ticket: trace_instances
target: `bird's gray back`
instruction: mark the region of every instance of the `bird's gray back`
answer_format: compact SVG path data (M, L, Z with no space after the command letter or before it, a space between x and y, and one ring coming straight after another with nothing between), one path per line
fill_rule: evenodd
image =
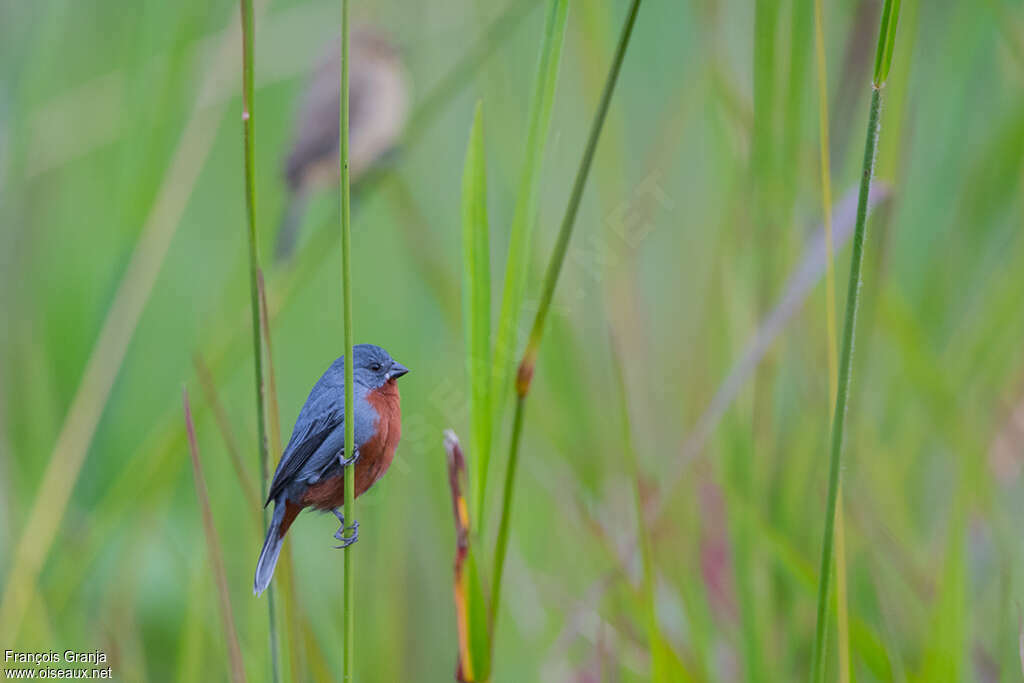
M275 473L270 492L270 498L331 475L339 458L344 452L344 410L345 402L343 357L337 359L320 378L311 390L298 416L290 440L283 453ZM355 444L357 449L374 435L377 415L367 400L367 389L357 382L354 387L355 407Z

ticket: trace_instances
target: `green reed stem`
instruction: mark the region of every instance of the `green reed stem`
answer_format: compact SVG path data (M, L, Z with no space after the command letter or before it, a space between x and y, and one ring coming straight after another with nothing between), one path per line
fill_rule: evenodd
M513 491L513 484L516 475L518 460L518 449L523 417L523 411L525 396L519 394L515 405L510 445L510 455L503 487L502 507L493 565L494 579L488 621L490 627L492 643L494 639L494 627L500 599L504 564L507 548L508 533Z
M240 0L241 5L243 74L242 89L246 219L247 223L250 267L250 289L257 413L259 467L261 482L261 490L264 496L268 489L268 450L265 405L265 388L262 361L263 355L261 337L259 293L260 265L258 237L255 224L255 158L254 151L253 74L254 22L252 0ZM280 679L278 640L274 593L273 588L269 586L267 594L272 682L277 683ZM264 507L262 515L265 534L269 523L268 510Z
M899 0L886 0L881 23L861 178L846 302L846 309L831 435L829 473L824 535L818 585L817 608L817 619L811 681L817 683L825 679L825 645L828 611L827 607L830 585L843 436L852 368L852 359L865 237L868 198L879 138L879 117L884 81L891 63L891 54L899 8Z
M351 279L351 248L349 150L349 0L341 0L341 30L342 34L340 108L340 175L343 318L344 332L345 414L344 418L345 432L344 457L351 457L354 453L354 372ZM344 636L343 681L354 681L354 611L353 544L344 548L343 632ZM355 474L356 463L353 463L344 477L344 515L347 525L354 523Z
M853 347L866 226L867 200L878 137L878 120L881 101L881 90L876 88L872 94L864 161L860 189L851 263L846 302L846 310L831 439L828 490L825 517L825 527L821 563L819 569L817 616L812 682L824 680L824 645L834 540L834 526L840 468L840 461L851 372Z
M499 607L504 563L507 547L514 479L517 467L519 446L525 402L533 375L537 353L559 275L564 262L579 205L621 67L631 36L641 0L632 0L627 13L595 116L592 123L588 139L572 189L567 207L547 270L539 305L527 345L520 363L516 383L517 398L510 442L509 459L504 483L502 507L493 565L494 577L491 605L492 645L494 622Z

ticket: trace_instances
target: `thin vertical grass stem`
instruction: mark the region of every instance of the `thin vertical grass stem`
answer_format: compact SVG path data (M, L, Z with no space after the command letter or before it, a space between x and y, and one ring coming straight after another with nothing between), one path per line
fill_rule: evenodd
M340 145L340 168L342 283L344 338L345 410L344 422L345 438L344 454L350 458L354 453L354 374L351 275L351 252L349 147L349 0L341 0L341 32L342 36L339 135ZM353 552L354 545L350 544L344 550L343 625L344 650L343 659L343 681L350 682L354 680L354 597ZM352 463L344 477L344 516L350 526L355 520L354 500L355 496L354 480L356 463Z
M852 366L852 359L864 248L868 199L879 134L878 122L881 105L881 88L874 87L872 93L852 250L851 265L847 291L844 327L839 363L838 380L830 444L828 489L825 516L825 527L819 575L817 603L817 618L811 682L824 681L825 640L828 614L827 606L829 593L834 542L835 516L838 494L843 437Z
M494 626L500 603L504 564L506 554L512 503L514 490L513 484L515 479L518 461L517 456L522 425L525 396L519 396L516 401L511 435L510 456L503 487L501 515L495 549L494 564L493 590L488 621L493 638Z
M258 236L255 223L256 212L254 134L253 78L254 24L252 0L241 0L243 79L242 89L243 107L242 113L245 173L245 198L250 268L250 294L253 340L254 376L256 388L259 469L261 482L261 490L265 495L268 485L269 460L265 406L265 388L263 371L259 296L260 262ZM270 588L267 594L272 682L276 683L280 680L278 639L274 590ZM268 511L265 507L262 514L264 534L269 523Z

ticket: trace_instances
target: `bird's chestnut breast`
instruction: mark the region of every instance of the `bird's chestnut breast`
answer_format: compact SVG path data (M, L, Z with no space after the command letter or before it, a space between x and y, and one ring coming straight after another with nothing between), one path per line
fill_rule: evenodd
M374 484L390 468L401 434L400 396L395 378L367 394L365 399L377 416L374 435L363 443L359 449L360 457L355 466L355 493L357 498ZM324 510L329 510L342 506L344 501L343 475L337 475L309 487L302 498L302 505Z
M391 463L401 436L401 419L399 390L395 379L391 379L377 389L367 394L367 401L374 409L378 417L375 433L361 448L360 465L364 460L371 464L364 468L374 475L367 484L366 489L387 470ZM358 492L361 476L357 470L356 484Z

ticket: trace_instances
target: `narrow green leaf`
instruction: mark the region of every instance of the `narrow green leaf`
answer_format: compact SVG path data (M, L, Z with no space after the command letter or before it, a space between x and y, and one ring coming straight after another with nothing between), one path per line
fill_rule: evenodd
M887 79L890 71L900 8L901 0L886 0L883 11L876 54L873 83L876 88L882 87Z
M474 673L473 678L466 680L487 681L490 677L490 652L491 648L490 637L488 607L474 552L471 545L466 558L465 573L466 609L469 650Z
M476 460L472 469L471 499L479 501L490 455L491 429L490 320L490 276L485 157L483 134L482 103L477 102L466 155L462 183L462 244L463 266L463 302L467 376L469 380L470 406L470 453Z
M556 85L568 9L568 0L550 0L538 61L525 144L525 155L521 172L506 264L501 308L494 351L493 374L493 416L495 425L499 420L511 381L513 360L516 349L520 316L525 294L525 284L531 239L536 220L542 161L550 124L552 104ZM479 461L481 487L476 494L476 519L482 524L487 474L487 462Z

